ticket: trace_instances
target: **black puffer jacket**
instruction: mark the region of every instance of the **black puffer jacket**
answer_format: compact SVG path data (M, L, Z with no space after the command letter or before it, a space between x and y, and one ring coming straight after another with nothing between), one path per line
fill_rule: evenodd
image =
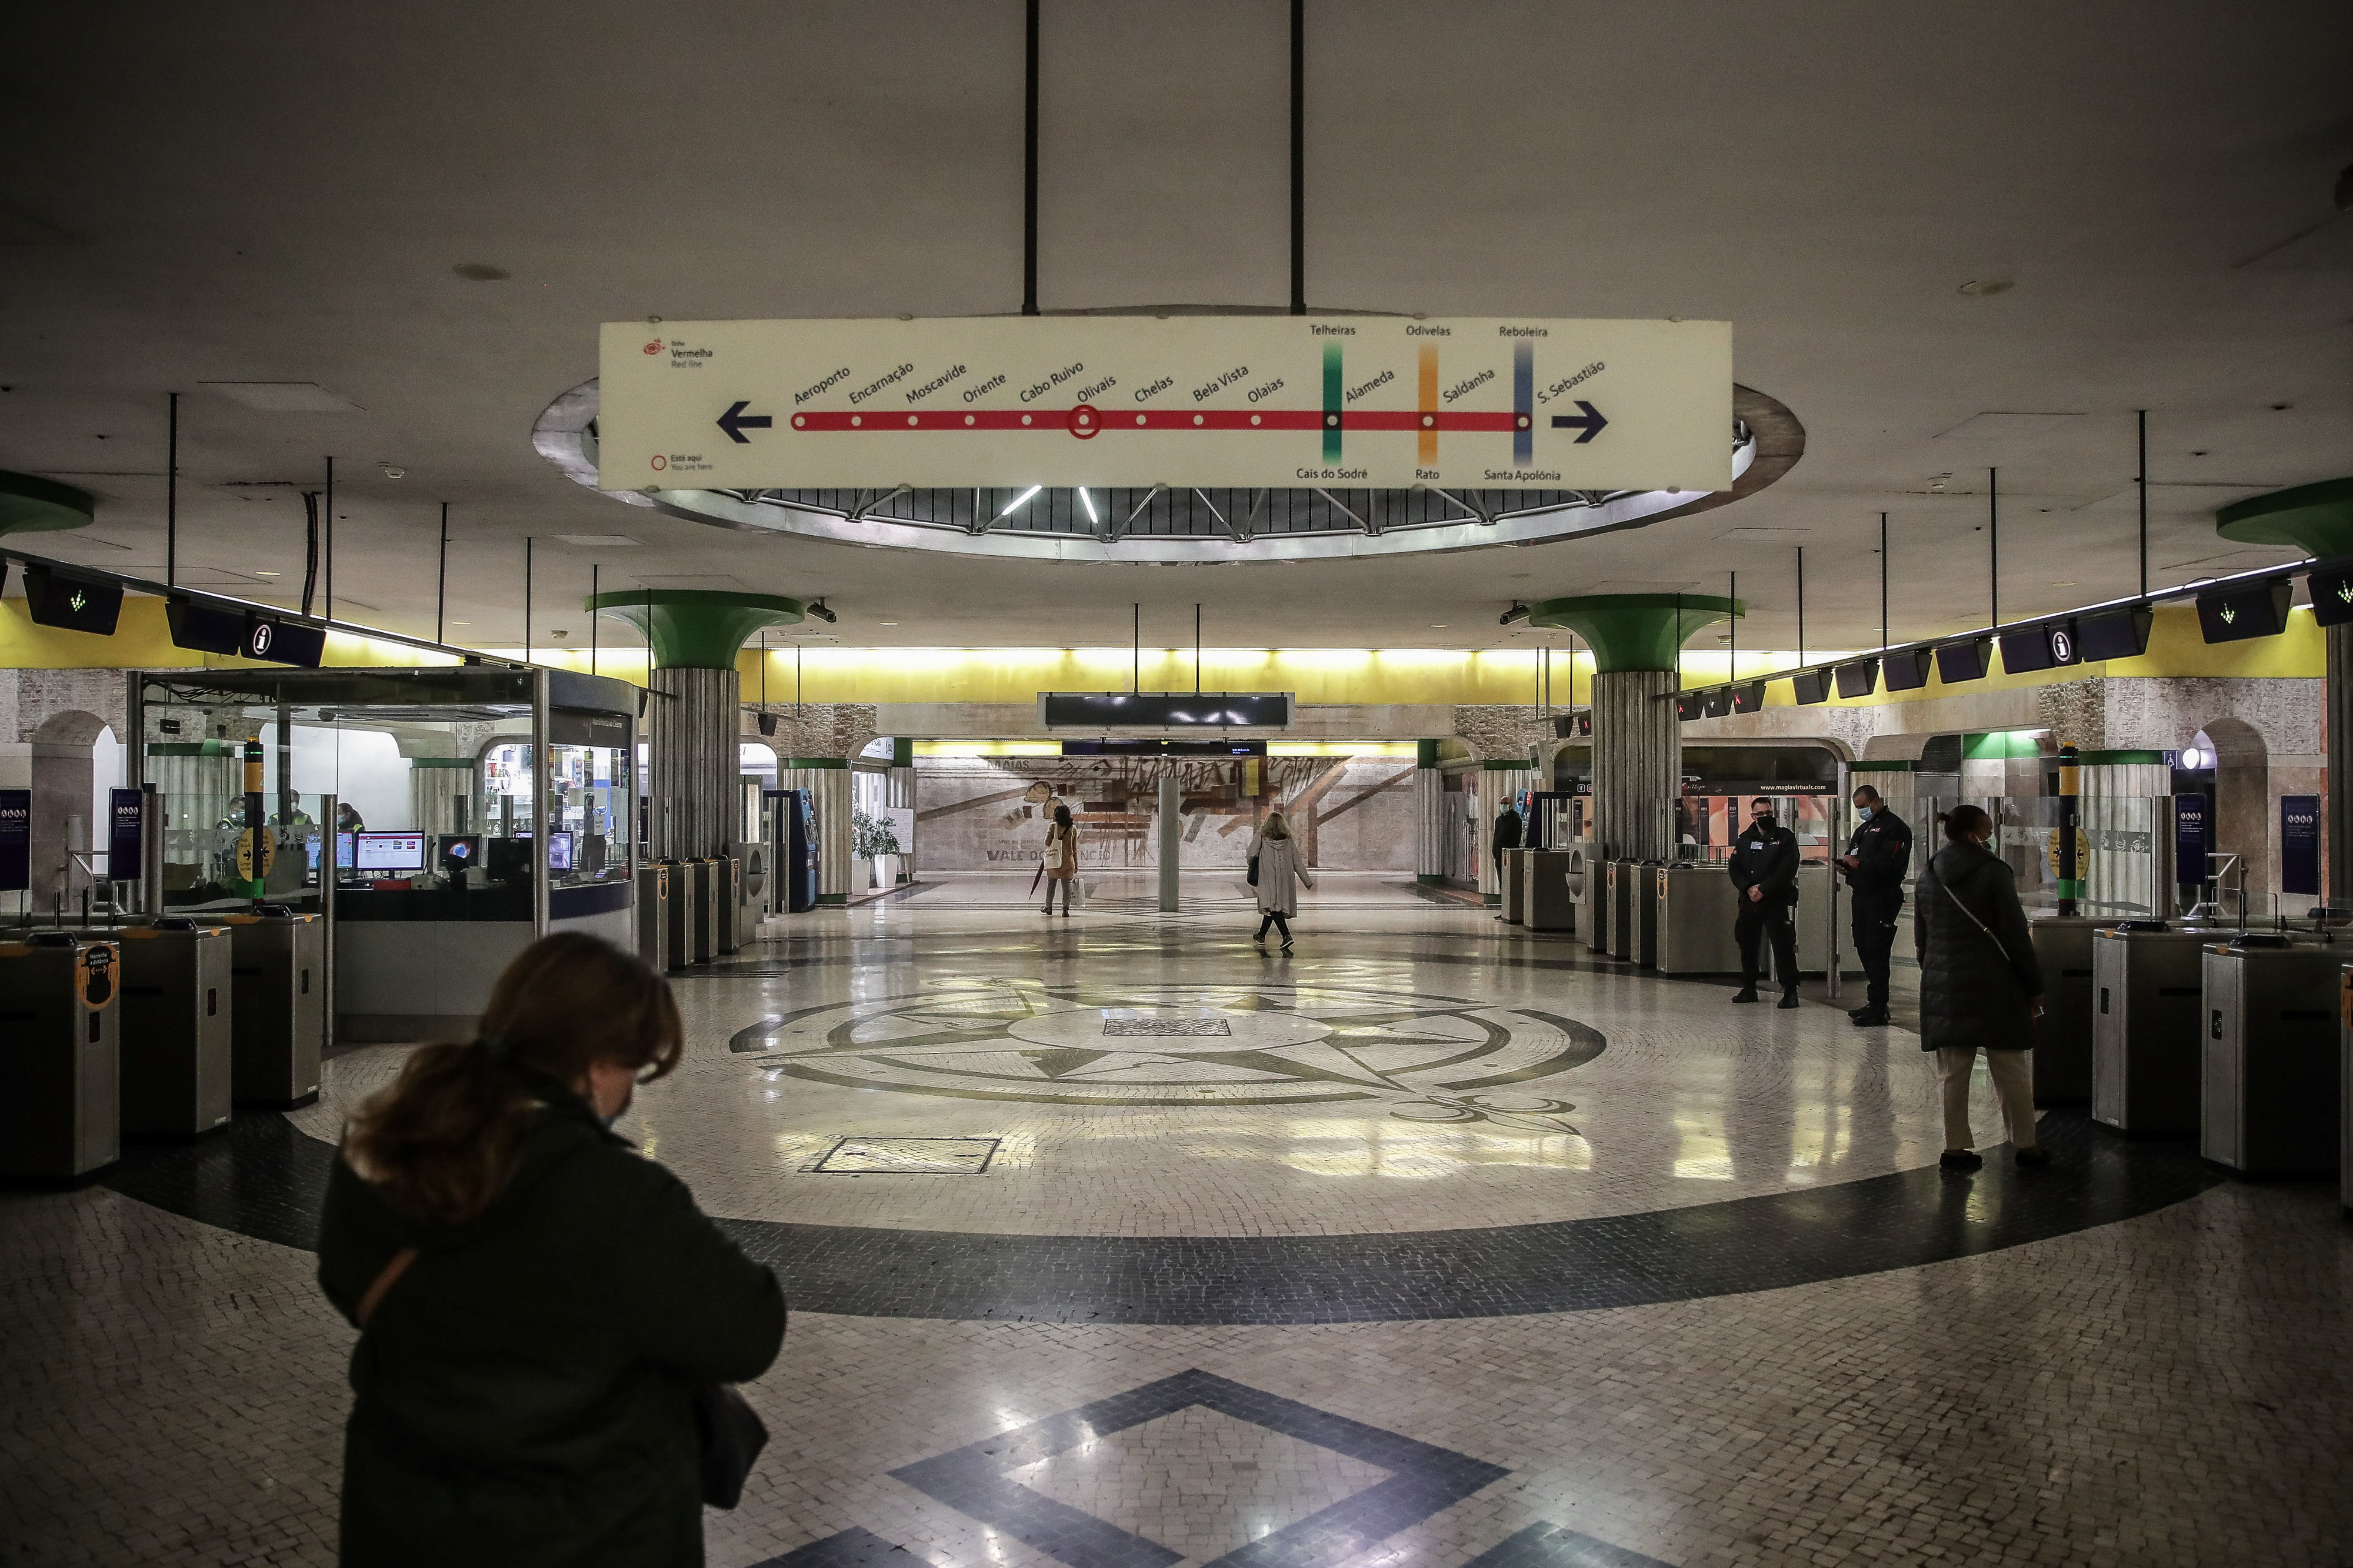
M756 1378L775 1359L786 1325L778 1283L699 1211L681 1180L601 1127L587 1104L552 1084L542 1084L545 1102L525 1134L513 1178L480 1217L456 1226L406 1218L338 1158L322 1216L319 1275L328 1296L348 1319L385 1262L406 1246L422 1253L389 1289L353 1352L350 1375L356 1397L346 1436L340 1560L350 1568L691 1568L703 1563L694 1384Z
M1915 951L1920 967L1920 1038L1924 1051L1944 1047L2029 1048L2034 1044L2033 1000L2042 993L2043 983L2010 867L1975 843L1948 843L1925 868L1914 889Z

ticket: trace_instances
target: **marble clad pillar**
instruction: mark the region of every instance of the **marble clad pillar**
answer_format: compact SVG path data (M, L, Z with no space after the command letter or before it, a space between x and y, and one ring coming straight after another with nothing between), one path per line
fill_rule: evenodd
M1705 626L1743 613L1737 602L1725 597L1695 595L1646 594L1579 596L1549 600L1531 606L1529 625L1573 629L1589 644L1595 660L1591 700L1593 785L1588 836L1609 858L1672 860L1676 855L1675 805L1680 794L1680 725L1672 696L1680 689L1679 658L1684 640Z
M803 620L803 602L780 596L722 591L623 590L596 595L586 603L589 611L613 614L635 626L646 637L651 654L648 713L649 805L647 839L649 858L681 860L725 856L740 837L740 694L736 658L745 640L763 627Z
M1440 766L1440 742L1424 740L1418 742L1418 762L1414 780L1416 819L1415 873L1419 883L1435 885L1444 882L1444 837L1445 831L1444 777Z
M2229 541L2294 547L2325 563L2353 561L2353 478L2339 478L2249 498L2217 510L2217 532ZM2322 817L2326 863L2325 895L2333 905L2353 908L2353 625L2327 627L2324 721L2326 779Z

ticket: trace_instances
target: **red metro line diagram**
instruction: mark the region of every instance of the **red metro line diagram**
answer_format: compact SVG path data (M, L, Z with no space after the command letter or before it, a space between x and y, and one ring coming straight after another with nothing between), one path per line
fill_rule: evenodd
M1730 331L1723 322L1179 317L669 323L649 342L642 325L608 325L600 383L599 482L605 489L993 485L1472 485L1481 487L1715 489L1730 486Z
M1064 410L941 412L903 415L820 412L794 415L792 428L818 432L871 430L1065 431L1082 440L1119 429L1316 432L1322 436L1322 462L1345 461L1345 437L1351 431L1419 434L1422 438L1419 457L1425 464L1437 461L1437 437L1449 432L1509 435L1514 438L1512 459L1522 467L1531 462L1535 420L1533 346L1522 342L1514 345L1514 407L1500 411L1443 410L1438 407L1439 355L1434 346L1423 345L1419 355L1420 407L1409 410L1369 409L1353 412L1345 407L1345 365L1339 344L1324 345L1324 405L1320 409L1110 411L1082 402ZM1575 399L1573 414L1551 414L1551 427L1577 430L1577 444L1590 443L1609 422L1589 400ZM740 403L719 421L743 423Z

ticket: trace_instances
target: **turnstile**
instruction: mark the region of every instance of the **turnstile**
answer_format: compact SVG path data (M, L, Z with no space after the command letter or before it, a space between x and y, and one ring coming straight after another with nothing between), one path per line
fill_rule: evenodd
M69 1180L116 1162L120 1153L118 944L59 931L31 932L23 941L0 942L0 1176Z
M264 905L259 911L203 917L206 923L227 928L230 937L231 1092L235 1103L287 1108L310 1102L318 1093L326 1026L325 927L320 915L295 912L282 905Z
M670 882L665 908L665 967L673 973L691 966L695 961L695 892L694 862L672 859L662 863Z
M732 847L741 865L739 885L739 917L736 933L738 944L757 940L764 921L769 879L767 876L769 847L763 838L740 842Z
M2118 923L2114 917L2061 916L2031 921L2029 931L2044 982L2043 1012L2031 1057L2033 1101L2038 1106L2082 1103L2091 1100L2094 993L2093 975L2094 931Z
M2201 1156L2251 1176L2326 1172L2336 1167L2338 1152L2340 953L2327 947L2292 942L2284 936L2252 934L2205 948L2202 956L2205 1014L2200 1121Z
M1666 863L1653 860L1641 863L1635 868L1633 923L1635 930L1632 958L1641 967L1657 967L1660 938L1659 919L1659 889L1667 869Z
M234 1018L233 936L223 927L199 925L194 919L166 916L110 934L121 938L121 1128L123 1135L195 1135L226 1125L231 1118Z
M2353 965L2347 965L2343 972L2340 1014L2339 1102L2338 1106L2340 1204L2348 1214L2353 1214Z
M1505 923L1525 925L1527 898L1528 859L1533 851L1524 848L1508 848L1500 852L1499 880L1501 887L1501 918Z
M1577 890L1578 929L1590 951L1599 953L1609 951L1608 925L1610 902L1607 858L1601 847L1588 840L1570 852L1580 857L1571 878Z
M723 864L711 858L699 858L686 862L689 900L689 962L706 964L718 956L721 930L719 905Z
M641 960L659 973L670 969L671 915L670 901L672 867L658 864L640 866L637 872L637 950Z
M1525 922L1531 931L1575 931L1586 877L1583 847L1577 847L1567 849L1526 851L1527 861Z
M1662 974L1737 974L1741 967L1735 929L1740 903L1739 892L1721 863L1694 862L1662 868L1655 882L1655 965Z
M1613 958L1630 962L1639 951L1641 933L1635 892L1641 863L1632 860L1613 858L1608 865L1609 939L1608 951Z
M738 952L744 937L742 922L743 910L742 860L734 855L713 859L711 863L714 884L714 948L721 955Z
M2217 940L2218 932L2173 929L2165 921L2130 921L2095 931L2093 940L2092 1117L2099 1124L2130 1134L2193 1133L2199 1128L2203 946Z

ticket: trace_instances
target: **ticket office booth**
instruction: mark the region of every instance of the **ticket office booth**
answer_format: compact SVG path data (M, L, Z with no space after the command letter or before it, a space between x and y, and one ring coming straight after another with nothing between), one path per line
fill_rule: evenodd
M637 689L623 681L554 669L464 666L435 668L151 672L140 679L136 729L151 750L265 733L278 763L269 798L282 784L293 812L309 811L300 889L269 897L326 916L335 1037L346 1043L463 1037L471 1030L503 965L540 933L577 929L633 947ZM232 865L243 824L242 761L236 782L191 771L181 753L162 749L151 776L168 795L177 783L189 798L166 800L165 903L233 910L248 901L221 872L223 834ZM324 796L336 801L332 829L316 821Z
M1843 848L1847 816L1840 757L1827 747L1816 745L1686 744L1683 749L1683 794L1678 802L1678 862L1723 864L1730 859L1757 796L1773 800L1777 823L1795 834L1799 847L1797 931L1799 970L1805 973L1826 973L1838 944L1836 878L1831 863ZM1720 923L1720 920L1695 908L1694 918Z

